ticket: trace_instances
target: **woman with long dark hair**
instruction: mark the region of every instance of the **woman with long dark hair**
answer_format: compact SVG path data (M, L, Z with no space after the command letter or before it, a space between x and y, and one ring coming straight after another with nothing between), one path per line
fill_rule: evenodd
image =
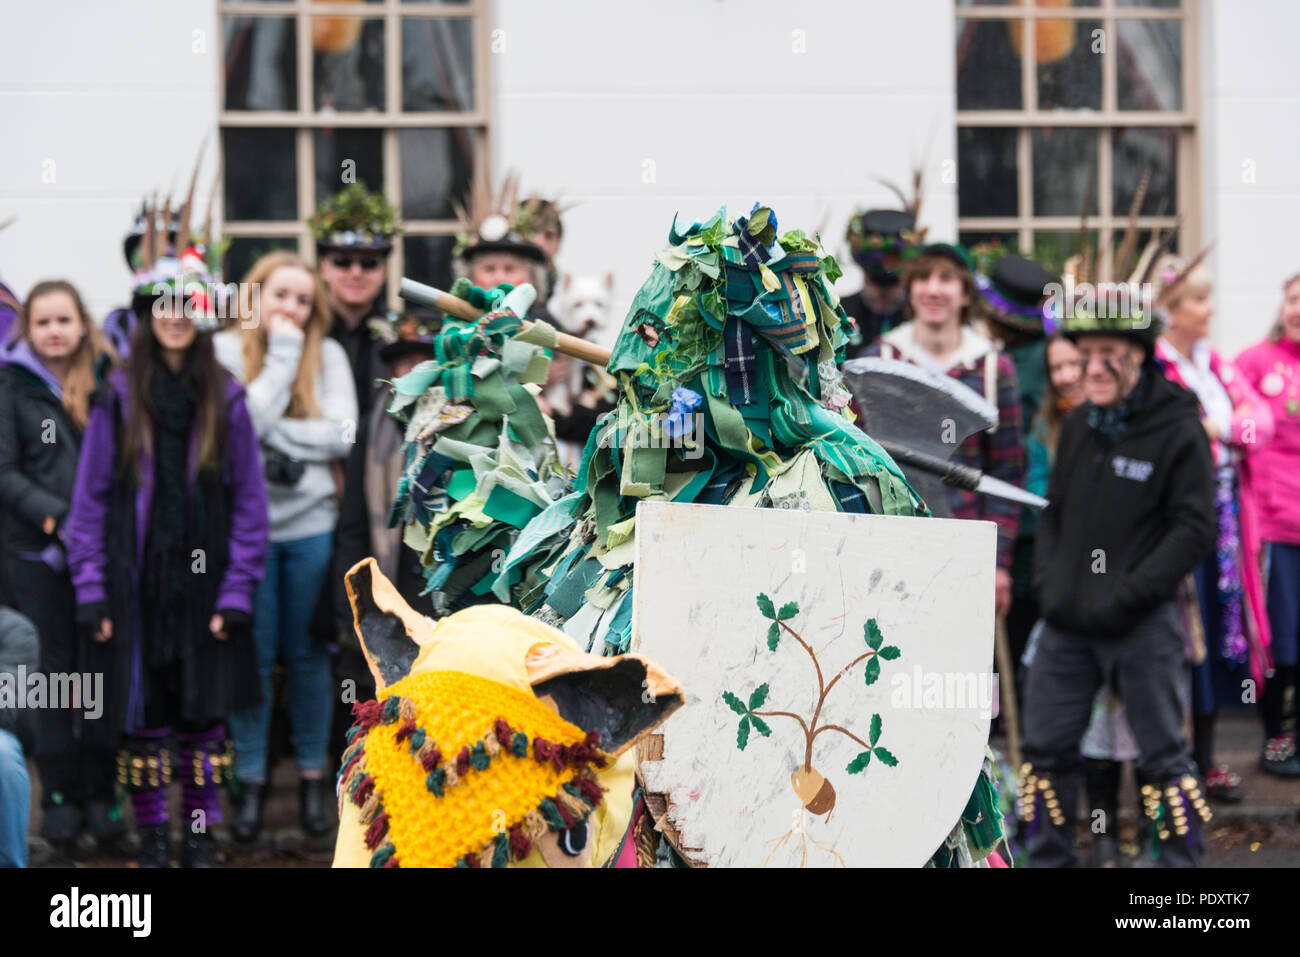
M263 574L268 540L267 503L256 438L241 386L217 363L211 338L195 326L210 310L212 288L191 274L157 277L157 269L134 296L133 308L139 318L126 370L113 372L96 395L83 443L67 537L88 670L105 674L105 713L96 726L104 742L126 739L119 761L119 780L130 792L141 839L140 866L167 866L170 855L167 785L174 773L183 783L184 840L182 866L214 866L216 856L207 827L221 820L218 786L227 759L223 721L228 713L260 700L251 631L252 595ZM175 730L179 760L173 762L169 739Z
M97 371L111 357L75 286L61 279L36 283L21 306L12 343L5 351L0 377L0 506L6 531L3 550L15 608L34 624L40 636L40 673L48 676L79 673L73 589L64 548L64 527L71 501L79 454ZM42 836L64 854L72 851L82 822L98 843L115 841L124 832L114 802L112 747L92 747L83 740L79 712L70 707L47 707L33 712L37 736L35 756L42 783Z

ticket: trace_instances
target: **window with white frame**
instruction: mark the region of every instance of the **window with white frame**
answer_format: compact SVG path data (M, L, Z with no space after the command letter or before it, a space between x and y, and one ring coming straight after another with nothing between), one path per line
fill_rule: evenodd
M1081 214L1087 211L1087 240L1108 268L1144 174L1151 173L1137 222L1143 243L1155 228L1179 228L1175 248L1186 249L1200 242L1197 153L1196 18L1192 0L956 0L956 44L959 240L968 245L994 240L1039 259L1055 269L1077 250Z
M449 282L451 253L457 228L452 205L467 193L476 155L486 150L489 125L488 0L218 0L222 57L220 115L226 235L232 239L225 266L226 279L237 280L260 254L275 248L292 248L313 259L315 246L304 222L319 202L354 179L385 193L398 209L404 231L389 263L389 299L403 273L441 284Z

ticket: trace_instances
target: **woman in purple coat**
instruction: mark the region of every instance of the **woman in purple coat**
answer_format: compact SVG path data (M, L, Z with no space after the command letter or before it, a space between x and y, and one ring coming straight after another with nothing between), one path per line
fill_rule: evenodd
M239 383L216 362L211 336L201 333L193 317L211 315L211 291L206 275L179 274L181 264L169 256L137 290L133 308L139 318L126 369L112 373L96 395L84 438L66 537L87 670L105 674L105 709L96 732L126 745L119 755L119 779L131 794L141 845L141 866L167 866L170 856L167 783L176 775L183 784L184 836L181 866L215 866L215 854L207 827L221 820L218 785L228 761L223 720L229 712L258 703L257 660L251 637L252 595L263 574L268 542L268 505L256 437ZM175 731L178 761L172 762L169 739Z

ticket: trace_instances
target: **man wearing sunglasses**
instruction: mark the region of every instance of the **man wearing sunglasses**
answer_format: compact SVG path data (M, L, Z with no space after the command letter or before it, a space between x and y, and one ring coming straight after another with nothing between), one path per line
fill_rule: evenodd
M353 369L361 421L365 420L376 394L375 381L386 376L386 368L380 359L367 320L386 317L385 291L387 280L387 261L397 229L395 212L382 193L370 193L361 183L354 183L322 204L308 223L316 237L319 275L326 288L328 301L333 318L331 334L347 351Z

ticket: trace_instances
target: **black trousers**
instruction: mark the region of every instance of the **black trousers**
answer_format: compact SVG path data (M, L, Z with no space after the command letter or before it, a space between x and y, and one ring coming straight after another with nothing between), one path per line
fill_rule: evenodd
M76 709L46 707L33 711L36 740L34 756L41 778L44 804L49 807L57 794L61 800L79 804L92 800L113 801L114 792L115 756L112 748L90 748L82 743L82 712ZM39 669L45 676L80 672L75 616L75 592L68 573L57 573L42 561L25 559L10 554L6 556L14 607L33 622L39 634L40 648Z
M1049 775L1065 813L1066 827L1052 828L1044 820L1026 849L1032 866L1071 866L1074 861L1073 830L1080 772L1079 745L1090 718L1093 699L1104 680L1113 679L1140 751L1137 767L1140 782L1162 786L1187 774L1199 779L1183 728L1189 693L1185 684L1184 640L1172 602L1159 607L1129 633L1113 638L1083 638L1045 624L1032 666L1028 671L1024 709L1024 758L1037 772ZM1199 861L1199 848L1187 848L1183 841L1170 841L1160 862L1170 866L1195 866Z

